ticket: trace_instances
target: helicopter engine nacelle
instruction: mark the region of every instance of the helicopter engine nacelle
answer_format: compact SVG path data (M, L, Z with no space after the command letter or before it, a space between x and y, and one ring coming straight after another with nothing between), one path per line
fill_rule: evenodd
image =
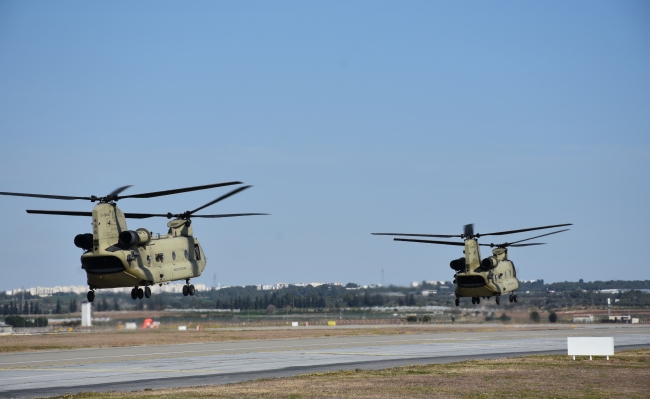
M143 228L140 228L135 231L129 230L124 231L119 234L118 243L123 247L128 248L135 245L140 246L145 246L149 243L151 239L151 235L149 231Z
M462 272L465 268L466 266L465 261L466 263L465 257L454 260L453 259L450 263L450 267L454 270L458 272Z
M93 245L93 234L87 233L85 234L79 234L75 237L74 242L77 247L88 251L92 249Z
M496 257L495 256L491 256L482 260L481 265L481 269L486 270L491 270L497 267L498 261Z

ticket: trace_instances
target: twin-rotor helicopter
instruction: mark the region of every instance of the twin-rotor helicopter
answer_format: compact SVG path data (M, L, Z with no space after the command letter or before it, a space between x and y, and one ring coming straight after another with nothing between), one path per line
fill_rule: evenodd
M267 215L262 213L217 214L209 215L195 213L246 189L251 186L241 186L196 209L178 214L123 213L117 206L117 201L132 198L151 198L187 192L241 184L239 181L222 183L131 195L120 195L128 186L120 187L104 197L91 196L83 197L5 192L0 192L0 195L66 200L87 200L97 203L91 212L36 210L26 210L31 214L78 216L92 217L92 233L78 234L74 240L75 245L85 251L81 257L81 268L85 270L90 291L86 294L88 301L93 302L96 289L132 287L131 296L133 300L151 297L151 286L184 279L183 296L195 295L195 287L190 283L190 279L200 276L206 266L206 258L198 239L193 236L192 218L218 218L260 215ZM165 217L171 220L167 223L168 231L166 235L154 235L144 227L132 231L127 228L126 219L144 219L152 217Z
M520 285L514 264L508 257L508 247L522 247L540 245L545 243L522 243L522 242L570 230L564 229L521 240L499 244L479 244L477 240L483 236L498 236L552 228L565 227L573 224L562 224L498 232L484 234L474 233L473 224L464 225L464 233L459 235L410 234L388 233L371 233L375 235L380 235L412 237L447 238L462 238L465 242L457 242L402 238L394 238L395 241L401 241L445 245L464 246L464 257L450 261L450 266L455 272L453 283L456 285L455 293L456 297L455 304L459 306L461 297L472 297L472 304L480 304L480 298L488 299L494 295L497 306L502 295L509 294L509 302L517 302L517 296L516 291ZM480 246L487 246L494 248L491 256L482 259L480 253Z

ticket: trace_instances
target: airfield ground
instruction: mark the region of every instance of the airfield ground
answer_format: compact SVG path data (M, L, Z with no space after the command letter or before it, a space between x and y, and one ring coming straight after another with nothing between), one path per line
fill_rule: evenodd
M489 360L478 360L453 363L402 367L379 370L345 370L328 373L314 373L291 377L259 380L227 385L123 392L94 393L90 392L60 397L79 399L120 398L229 398L233 397L268 398L311 398L326 397L349 398L496 398L650 398L650 349L619 352L608 361L600 357L592 361L582 357L574 361L564 355L549 355Z
M309 327L225 328L181 331L167 328L139 330L112 330L64 332L43 334L17 334L0 336L0 353L21 352L29 351L138 346L237 341L332 337L414 334L461 331L466 332L486 332L549 329L548 325L530 326L532 325L516 326L495 324L473 325L421 325L359 326L338 326L334 327L318 326ZM570 329L569 325L554 325L553 329Z

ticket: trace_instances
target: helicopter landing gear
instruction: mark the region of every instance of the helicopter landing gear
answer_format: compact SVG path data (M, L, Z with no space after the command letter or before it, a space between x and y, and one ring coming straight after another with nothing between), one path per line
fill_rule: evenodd
M517 301L517 296L516 294L514 295L511 294L509 298L509 300L511 303L514 302L516 303Z
M146 286L144 291L144 295L146 298L150 298L151 296L151 291L150 287Z
M137 288L133 288L131 292L131 297L133 300L137 299Z
M189 296L187 295L193 296L195 293L195 287L189 283L189 279L186 280L186 285L183 286L183 295L185 296Z
M496 296L495 300L497 305L501 304L500 303L500 296Z
M90 290L87 294L87 298L88 302L92 303L94 301L95 295L94 291L92 290Z
M137 295L138 299L143 299L144 295L144 292L142 288L138 288L137 291Z
M455 305L458 306L459 306L460 302L460 300L461 299L457 298L455 300Z
M472 303L475 304L480 304L480 297L472 297Z

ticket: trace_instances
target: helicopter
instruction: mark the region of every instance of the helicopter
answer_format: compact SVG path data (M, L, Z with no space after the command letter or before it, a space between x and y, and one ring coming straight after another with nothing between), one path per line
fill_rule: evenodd
M192 218L218 218L261 215L268 215L263 213L250 213L203 215L195 214L199 211L251 187L241 186L194 210L176 214L123 213L117 206L117 201L130 198L150 198L206 189L243 184L237 181L130 195L121 195L129 186L123 186L102 197L95 196L83 197L5 192L0 192L1 195L66 200L88 200L96 204L91 212L39 210L26 210L30 214L38 214L92 217L92 233L78 234L74 239L74 244L85 252L81 256L81 268L86 271L88 288L87 301L92 303L95 298L95 290L113 288L132 287L131 296L133 300L151 297L151 287L156 284L162 285L171 281L186 280L182 291L184 296L193 296L197 289L190 283L190 279L201 275L206 266L206 258L198 239L193 235ZM126 219L144 219L152 217L165 217L171 220L167 223L168 231L166 235L155 235L145 228L131 230L127 228Z
M460 297L472 297L472 304L480 304L480 298L488 299L494 295L497 306L500 304L501 296L509 293L509 303L517 302L516 290L520 287L514 263L508 258L508 247L520 247L542 245L546 243L520 243L569 230L564 229L517 241L498 244L479 244L477 240L482 236L498 236L545 229L563 227L572 225L570 223L482 234L474 233L474 224L468 224L464 226L464 233L459 235L404 234L394 233L370 233L374 235L401 236L406 237L457 238L464 239L464 242L456 242L401 238L394 238L395 241L400 241L446 245L463 246L465 256L451 261L450 266L455 272L453 282L456 286L455 293L455 305L460 306ZM492 248L492 256L482 259L480 253L480 246L488 246Z

